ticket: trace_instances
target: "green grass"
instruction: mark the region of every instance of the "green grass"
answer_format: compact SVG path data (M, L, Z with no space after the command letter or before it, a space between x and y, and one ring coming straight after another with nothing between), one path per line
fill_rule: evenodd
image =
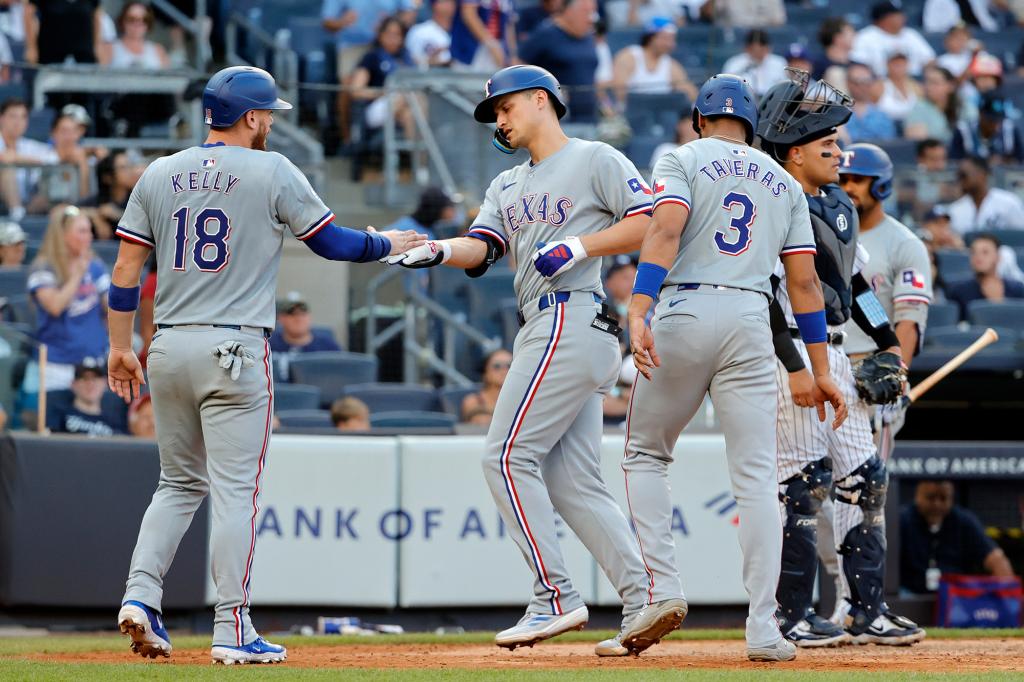
M70 680L86 682L126 679L139 680L223 680L231 676L241 676L250 679L295 680L385 681L414 682L441 680L456 682L516 681L539 682L600 682L615 680L640 680L652 682L683 680L698 682L764 682L765 678L789 682L849 682L854 677L849 673L803 672L761 668L747 671L682 670L575 670L533 671L511 670L414 670L392 671L365 669L298 669L281 666L248 666L227 670L218 666L174 666L155 664L58 664L0 660L0 680ZM877 673L857 671L857 682L920 682L934 680L940 682L1021 680L1022 676L1014 673L956 674L899 673L893 672Z

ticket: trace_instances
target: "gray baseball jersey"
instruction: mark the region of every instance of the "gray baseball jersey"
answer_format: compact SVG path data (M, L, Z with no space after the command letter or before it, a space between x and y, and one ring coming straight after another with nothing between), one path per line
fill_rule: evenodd
M645 604L644 569L635 538L622 512L602 480L599 461L603 396L615 383L621 358L616 337L594 325L601 287L599 258L586 259L565 273L547 280L537 272L531 257L539 243L597 232L625 217L650 211L651 193L635 169L619 152L602 143L572 139L561 149L536 165L524 164L500 174L491 185L471 232L494 236L515 247L517 267L515 287L525 323L514 341L512 364L498 398L486 440L482 470L509 533L521 551L533 576L534 594L528 613L564 615L585 606L567 571L559 544L554 508L593 555L622 598L626 617L640 611Z
M748 146L719 138L704 138L682 146L660 158L653 171L654 204L678 203L688 207L690 213L673 266L665 280L666 284L695 283L728 286L771 294L769 278L780 255L815 251L807 203L799 183L769 156Z
M749 647L771 646L782 637L777 623L775 591L780 575L782 529L776 492L777 474L775 426L777 397L768 309L770 277L781 254L816 253L807 204L801 186L770 157L744 144L717 138L705 138L687 144L661 158L654 168L655 207L674 202L690 209L677 254L651 321L655 347L662 360L649 381L638 377L628 411L626 456L623 463L628 501L647 573L650 600L656 602L684 595L676 562L667 471L677 437L709 394L722 423L732 487L739 514L739 539L743 555L743 578L750 600L745 636Z
M862 274L871 286L886 312L894 328L898 322L908 320L916 323L920 332L919 341L923 339L927 318L928 306L932 299L932 282L930 261L924 244L909 228L887 214L879 224L868 230L861 230L859 237L860 243L870 256L870 261L863 267ZM847 324L848 337L843 349L849 354L871 353L877 350L874 341L855 325Z
M156 324L225 324L272 328L275 322L274 296L285 226L299 239L308 239L334 217L300 171L283 155L233 146L196 146L156 160L148 167L134 189L116 232L121 238L153 247L156 255L158 286L155 301Z
M571 138L559 151L537 164L526 162L499 174L489 186L479 213L469 231L500 237L507 246L512 245L519 268L514 282L520 307L544 294L553 291L590 291L603 296L601 284L601 259L587 259L557 277L546 279L533 267L531 259L539 244L601 231L624 218L651 211L651 191L631 162L615 149L604 143Z
M143 520L130 569L125 601L136 600L160 611L163 579L196 509L209 492L211 499L211 554L217 593L213 645L243 646L258 638L249 616L251 570L255 551L259 485L270 438L274 402L270 350L265 330L274 326L274 296L285 225L300 239L309 239L334 218L296 167L279 154L223 145L201 146L153 161L135 187L116 233L123 239L154 248L158 278L154 319L159 326L149 350L148 368L161 466L160 482ZM228 353L248 362L233 379L219 362Z

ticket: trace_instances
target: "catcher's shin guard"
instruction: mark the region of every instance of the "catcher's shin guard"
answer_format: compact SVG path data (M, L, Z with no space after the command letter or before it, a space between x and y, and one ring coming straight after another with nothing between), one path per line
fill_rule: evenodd
M847 620L847 629L854 634L866 630L883 611L884 582L886 549L884 522L884 507L888 483L888 476L884 464L877 457L873 457L837 483L835 492L837 504L848 504L860 506L863 512L863 521L850 530L840 544L839 552L843 557L843 571L850 587L852 607Z
M778 619L781 631L785 633L803 619L812 609L812 595L817 566L817 514L832 485L832 464L830 459L824 458L804 466L800 473L784 482L785 491L779 495L786 508L786 522L783 531L783 544L781 573L776 595L779 606Z

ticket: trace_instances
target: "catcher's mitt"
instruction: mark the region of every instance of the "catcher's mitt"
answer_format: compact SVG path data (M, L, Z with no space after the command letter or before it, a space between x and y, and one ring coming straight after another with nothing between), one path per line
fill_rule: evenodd
M855 371L855 383L859 397L867 403L883 405L895 402L903 393L904 384L906 379L906 370L899 355L888 351L881 351L873 354L865 359Z

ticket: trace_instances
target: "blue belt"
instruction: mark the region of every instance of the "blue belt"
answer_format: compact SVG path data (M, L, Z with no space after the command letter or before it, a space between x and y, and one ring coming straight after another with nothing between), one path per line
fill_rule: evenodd
M559 303L563 303L569 300L573 292L565 291L557 291L555 292L550 292L539 299L538 304L538 310L543 311ZM521 310L518 314L518 318L521 326L525 323L525 316ZM595 302L599 303L603 301L598 294L590 292ZM585 292L575 292L579 294Z
M242 325L210 324L188 325L157 324L156 327L158 330L169 329L179 326L207 326L217 328L229 329L238 331L242 331ZM265 338L269 338L273 330L266 328L261 328Z
M706 286L714 289L725 290L737 289L737 287L732 287L721 285L716 285L697 283L683 283L676 286L676 291L684 291L697 290L702 286Z

